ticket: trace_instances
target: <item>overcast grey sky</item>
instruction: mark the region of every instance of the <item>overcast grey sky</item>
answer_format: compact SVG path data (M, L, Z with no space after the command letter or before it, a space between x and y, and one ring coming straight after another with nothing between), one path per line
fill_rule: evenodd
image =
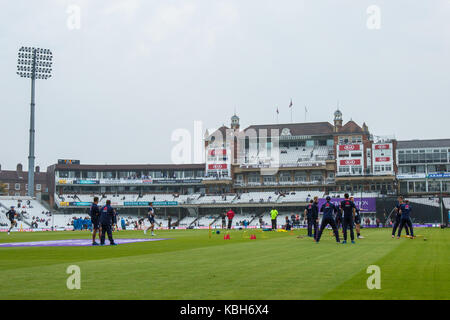
M13 169L20 161L27 169L30 89L30 82L15 75L17 51L22 45L52 49L54 57L53 78L36 83L36 164L46 168L60 158L79 159L84 163L170 163L172 146L171 135L175 129L185 128L193 132L193 122L200 119L208 129L229 123L235 108L241 119L241 126L276 122L276 107L280 109L279 122L290 122L289 101L293 98L295 122L304 122L304 105L309 109L307 121L331 121L338 99L345 120L365 121L373 134L380 135L396 134L397 139L428 138L449 138L450 92L450 0L417 1L405 0L401 1L357 0L352 1L300 0L285 1L247 0L157 0L68 0L12 1L0 0L0 130L0 163L3 169ZM381 12L380 29L369 29L367 7L377 5ZM81 29L71 29L74 25L72 6L80 7Z

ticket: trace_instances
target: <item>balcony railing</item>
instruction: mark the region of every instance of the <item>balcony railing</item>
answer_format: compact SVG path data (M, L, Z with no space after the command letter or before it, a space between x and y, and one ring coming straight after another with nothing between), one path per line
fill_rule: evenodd
M201 178L204 180L232 180L232 178L228 176L221 176L219 177L207 177Z
M270 163L242 163L240 164L240 168L272 168L293 167L316 167L325 166L326 164L325 160L333 160L332 158L328 157L324 157L324 159L323 160L311 161L296 161L277 163L272 162Z
M312 181L292 181L270 182L248 182L247 184L243 182L235 183L234 184L235 187L242 187L263 186L276 186L297 185L325 185L334 184L336 180L332 179L324 179L326 180Z

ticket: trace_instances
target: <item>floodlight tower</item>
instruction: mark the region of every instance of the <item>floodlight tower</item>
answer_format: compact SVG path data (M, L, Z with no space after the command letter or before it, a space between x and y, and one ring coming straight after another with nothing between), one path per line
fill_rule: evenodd
M47 79L51 77L52 65L52 52L48 49L29 47L20 47L18 54L17 74L23 78L31 78L31 105L29 139L29 150L28 185L28 196L34 197L34 180L35 158L34 150L35 146L35 79Z

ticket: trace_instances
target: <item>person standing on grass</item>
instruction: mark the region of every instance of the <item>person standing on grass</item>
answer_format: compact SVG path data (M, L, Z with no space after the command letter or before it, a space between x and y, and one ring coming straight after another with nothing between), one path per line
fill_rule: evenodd
M307 233L308 237L313 237L312 231L313 223L313 207L314 201L312 200L310 200L310 202L306 207L304 211L304 219L308 220L307 221ZM316 234L317 230L317 223L315 226L315 230L314 235ZM314 221L315 223L315 218Z
M100 220L101 230L101 241L100 245L104 246L105 242L105 233L107 233L110 244L111 245L116 245L113 239L112 232L112 228L113 218L115 214L115 210L111 207L111 201L107 200L105 205L101 210Z
M355 243L354 238L353 223L356 211L356 207L354 203L354 202L349 199L349 194L345 192L344 198L345 198L342 202L341 200L340 208L343 213L341 214L343 215L342 219L343 229L344 239L342 243L345 244L347 241L347 229L351 229L350 230L351 243Z
M401 217L400 208L403 203L403 196L399 196L398 198L398 202L395 208L394 207L395 214L395 218L392 233L392 238L395 238L395 234L401 222ZM405 224L404 227L405 227L406 235L409 235L409 229L407 224Z
M226 214L224 213L221 214L222 225L222 229L226 229Z
M228 229L231 229L232 225L232 221L235 215L234 211L230 208L226 215L227 215L228 221Z
M277 220L278 212L273 206L272 209L270 213L271 217L272 226L272 230L276 230L277 228Z
M152 203L150 203L148 213L148 219L150 223L150 227L149 227L144 230L144 234L147 234L147 232L150 228L151 230L151 235L154 236L155 236L154 232L155 216L155 211Z
M323 212L323 216L321 225L317 238L315 239L316 243L319 243L323 231L327 225L330 225L332 228L336 238L336 242L338 243L340 242L338 230L336 226L335 220L333 216L333 214L337 212L338 208L331 202L330 203L331 199L328 195L326 198L326 203L323 204L320 211Z
M342 212L338 206L338 211L337 211L335 220L336 226L338 230L342 227L343 227L343 219Z
M314 239L317 238L319 222L319 200L317 196L314 197L313 208L312 218L314 229Z
M406 224L409 228L410 232L410 238L414 238L413 226L411 221L410 214L412 209L410 205L408 200L404 200L406 201L401 205L399 210L401 214L400 226L399 227L397 238L398 239L400 238L402 229Z
M356 203L355 205L355 220L354 218L355 227L358 239L362 239L364 238L360 233L360 229L361 221L360 210L357 206L356 208ZM354 202L355 204L353 195L351 198L350 196L350 201Z
M122 230L126 230L126 223L124 218L122 216L121 221Z
M93 231L92 236L92 244L93 246L100 245L95 241L97 233L98 232L99 241L101 237L100 222L100 211L98 205L99 199L98 197L94 197L93 202L90 209L89 215L91 219Z
M118 231L117 220L118 222L118 214L115 210L112 220L112 230L114 231Z

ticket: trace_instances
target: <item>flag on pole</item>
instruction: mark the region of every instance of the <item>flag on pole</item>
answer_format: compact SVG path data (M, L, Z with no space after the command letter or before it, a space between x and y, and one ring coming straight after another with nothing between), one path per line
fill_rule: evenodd
M291 118L291 124L293 121L293 117L292 112L293 110L292 105L293 107L292 99L293 98L291 98L289 106L290 110Z

